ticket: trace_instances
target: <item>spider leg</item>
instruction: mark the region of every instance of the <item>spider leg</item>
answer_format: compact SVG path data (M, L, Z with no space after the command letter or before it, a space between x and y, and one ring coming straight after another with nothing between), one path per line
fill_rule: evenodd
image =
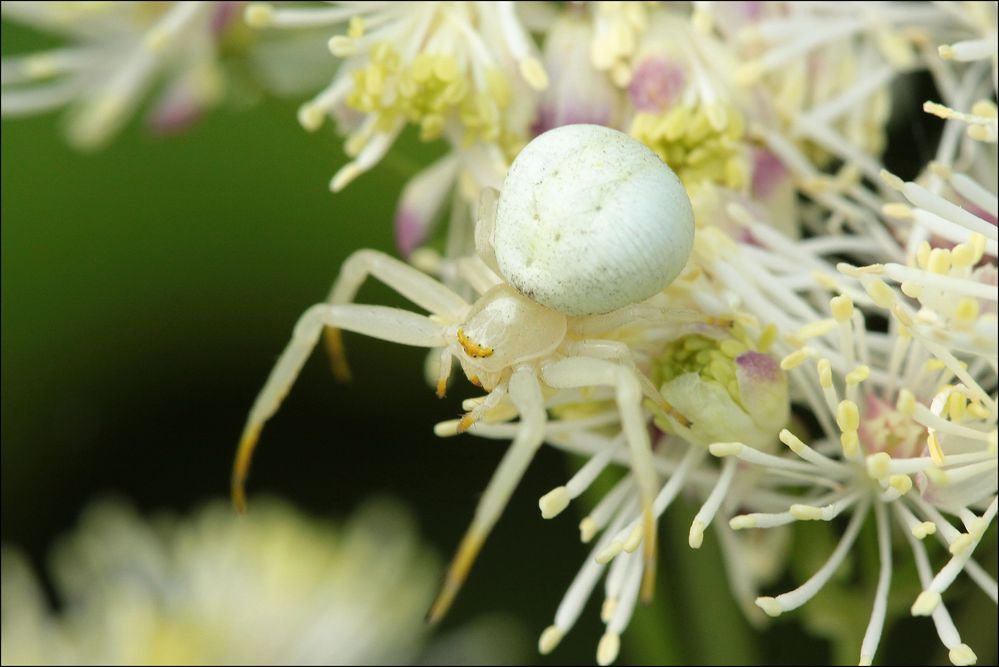
M512 375L508 383L508 392L521 417L520 428L490 481L476 509L474 517L449 567L442 588L427 615L428 622L436 623L445 615L465 580L482 545L507 504L515 488L543 441L547 416L544 406L544 398L534 370L527 366L521 366Z
M695 310L672 308L661 304L658 295L643 302L629 305L608 313L583 317L572 322L571 330L578 335L585 337L601 335L619 328L639 324L644 327L653 329L695 324L718 327L731 327L732 318L710 316Z
M615 388L622 427L631 450L632 470L640 491L643 521L643 555L645 567L642 588L642 598L647 601L651 599L654 589L656 558L656 533L653 503L658 490L658 479L645 419L641 409L642 392L641 384L633 370L624 365L603 359L581 356L564 358L542 366L542 377L545 383L554 388L566 388L597 385L609 385Z
M682 425L689 426L691 422L673 407L662 395L645 373L637 367L627 345L619 341L599 339L588 339L569 343L566 347L567 354L577 355L615 361L628 368L634 372L639 382L644 396L651 400Z
M502 401L506 394L506 390L503 384L499 384L483 400L463 415L456 426L457 433L461 433L467 430L480 419L485 414L499 405Z
M446 344L443 327L426 316L395 308L354 304L340 305L318 304L309 308L299 319L294 328L292 338L279 358L252 407L239 444L232 474L231 487L233 502L239 511L245 511L245 497L244 488L253 452L264 424L278 409L318 341L324 327L345 329L392 342L421 347L438 347Z
M415 268L382 252L364 248L350 255L344 263L327 299L329 305L349 304L353 301L360 287L368 276L376 278L409 300L433 314L460 320L470 306L466 301L441 283ZM341 328L330 324L325 331L325 339L334 375L339 381L349 381L350 375L342 342Z
M476 252L486 266L498 275L499 271L494 249L493 242L496 212L500 193L495 188L487 187L481 191L477 207L474 237Z

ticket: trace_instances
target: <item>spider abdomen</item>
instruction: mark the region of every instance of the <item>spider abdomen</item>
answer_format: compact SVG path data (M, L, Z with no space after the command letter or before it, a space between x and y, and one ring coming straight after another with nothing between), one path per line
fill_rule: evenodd
M678 178L651 150L627 135L607 127L592 125L570 125L551 130L534 139L518 156L509 170L497 207L494 235L496 258L501 273L512 286L536 302L569 315L601 314L649 298L670 283L682 270L692 249L694 228L691 204Z

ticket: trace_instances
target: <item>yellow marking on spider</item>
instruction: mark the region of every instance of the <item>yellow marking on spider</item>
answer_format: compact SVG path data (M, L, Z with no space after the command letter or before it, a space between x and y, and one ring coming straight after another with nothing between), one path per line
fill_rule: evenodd
M457 427L457 431L459 434L464 432L470 428L478 419L471 411L462 416L459 421Z
M466 534L447 572L442 588L426 616L426 621L431 624L436 624L444 617L453 602L455 597L462 586L484 542L484 537L478 530L470 529Z
M334 377L340 382L349 382L351 379L351 372L346 360L345 350L344 349L341 330L333 327L327 327L324 332L324 337Z
M668 402L664 399L660 398L659 403L659 407L662 409L664 413L676 420L682 427L689 427L692 423L687 417L678 411Z
M466 353L473 358L485 358L493 355L494 348L479 345L467 337L464 332L460 327L457 331L457 337L459 342Z
M231 480L231 496L233 504L238 513L242 513L246 511L245 483L248 476L253 453L262 429L262 424L255 424L247 428L244 432L239 443L236 457L233 468Z

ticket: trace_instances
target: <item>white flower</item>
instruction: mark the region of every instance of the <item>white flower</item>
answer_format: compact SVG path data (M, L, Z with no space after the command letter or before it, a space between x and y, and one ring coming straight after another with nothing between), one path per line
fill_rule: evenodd
M328 115L337 114L344 128L346 153L353 159L335 174L329 187L337 192L380 161L408 122L417 125L424 142L443 136L457 149L466 148L480 142L490 147L490 158L504 165L527 139L526 130L533 116L534 91L543 90L549 83L529 36L518 18L514 3L432 2L377 2L373 3L333 3L327 7L283 7L257 2L247 7L246 18L251 27L297 28L348 25L346 34L332 36L329 45L333 55L346 59L333 81L299 110L299 121L308 131L317 131Z
M614 127L619 127L620 103L619 94L605 74L594 67L590 57L590 44L595 29L586 15L571 9L560 14L547 33L544 45L544 65L552 84L543 93L532 129L536 135L558 126L577 123L599 124Z
M415 662L424 650L427 628L422 619L437 584L438 560L419 540L410 517L396 504L382 500L367 504L342 528L304 517L282 502L261 500L248 517L237 516L226 503L213 503L184 521L165 516L148 523L122 503L98 503L86 511L80 528L57 548L52 569L63 612L52 613L28 563L19 553L5 550L3 561L2 653L4 663L129 664L398 664ZM502 659L515 655L501 640L516 641L509 628L495 623L460 630L429 650L441 660L451 656L474 661Z
M98 148L107 142L128 120L160 77L167 82L160 97L155 101L150 118L155 128L167 130L187 124L220 98L224 86L217 59L220 41L233 20L237 3L221 2L121 2L4 2L3 18L65 37L65 45L42 52L6 58L2 61L2 115L27 115L69 106L66 131L70 142L79 148Z

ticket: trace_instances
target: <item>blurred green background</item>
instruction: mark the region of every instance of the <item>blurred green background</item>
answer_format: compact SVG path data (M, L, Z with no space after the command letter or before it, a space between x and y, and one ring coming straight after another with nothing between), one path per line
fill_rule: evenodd
M56 116L2 122L2 539L25 548L40 567L53 538L71 528L85 503L108 493L127 497L143 509L188 510L203 500L226 495L232 457L247 411L302 310L322 298L349 252L365 246L392 252L391 219L402 184L438 147L421 146L408 134L384 163L337 196L327 190L328 179L345 158L331 128L309 136L295 122L296 101L267 100L250 110L222 107L182 136L153 137L136 121L104 151L86 156L65 146ZM424 534L449 558L505 445L468 436L444 440L433 437L433 423L456 416L471 387L459 380L443 401L422 381L424 352L347 334L346 345L356 378L349 387L335 383L319 350L264 433L250 482L250 494L278 494L319 515L342 518L373 493L397 496L412 506ZM825 663L839 655L801 627L801 614L791 614L765 633L753 635L733 605L715 545L709 538L699 554L686 548L686 532L693 509L683 505L666 515L659 594L652 608L640 608L625 638L620 663ZM444 627L489 611L508 612L522 621L529 654L585 556L572 510L553 522L540 519L536 498L565 480L571 469L564 457L546 448L539 454L491 538ZM947 661L928 622L908 620L890 627L878 661ZM994 662L996 612L984 596L961 581L952 598L969 591L970 604L951 607L982 663ZM592 663L602 627L597 618L601 595L595 595L578 626L546 662ZM23 52L37 45L35 36L3 25L3 54ZM358 301L404 306L398 297L378 284L364 286ZM870 607L865 587L854 614L865 623ZM981 559L995 571L995 550ZM857 585L872 585L875 572Z

